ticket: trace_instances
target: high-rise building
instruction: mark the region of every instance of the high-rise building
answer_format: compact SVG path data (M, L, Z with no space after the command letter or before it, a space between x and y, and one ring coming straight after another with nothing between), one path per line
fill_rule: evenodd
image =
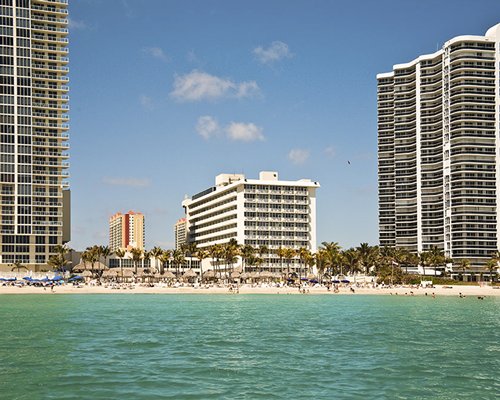
M283 181L278 179L278 172L260 172L259 179L247 179L241 174L221 174L216 177L215 185L182 202L186 215L188 234L188 241L196 243L198 248L204 248L234 239L241 245L251 245L255 248L266 247L269 251L262 266L277 270L281 267L281 261L272 251L284 247L296 249L305 248L312 252L316 252L316 193L319 183L306 179L295 181Z
M187 225L186 218L182 218L178 220L174 226L175 249L180 249L182 245L186 243L187 241Z
M454 259L468 259L474 265L482 265L499 246L500 165L500 23L488 30L484 36L458 36L446 42L440 51L427 55L423 55L408 63L395 65L392 72L377 75L378 85L378 163L379 185L379 244L404 248L420 253L435 245Z
M117 213L110 217L109 222L109 247L112 252L121 249L129 250L133 248L145 249L145 222L144 215L139 212L129 211L127 214Z
M69 240L69 208L68 171L68 109L68 4L68 0L1 0L0 5L0 212L0 266L18 262L33 268L35 264L44 264L53 252L53 247Z

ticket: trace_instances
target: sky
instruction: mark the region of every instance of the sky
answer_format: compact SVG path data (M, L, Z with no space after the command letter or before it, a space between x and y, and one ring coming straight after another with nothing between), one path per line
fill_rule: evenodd
M350 0L346 1L280 0L227 1L221 0L70 0L70 146L72 205L72 248L80 250L93 244L108 244L108 220L115 212L142 211L146 219L146 247L174 248L173 225L183 214L181 200L213 185L215 176L221 173L242 173L254 180L262 170L278 171L281 180L308 178L321 183L317 193L317 243L334 241L346 248L364 243L378 244L376 85L376 73L392 71L392 65L410 61L421 55L435 52L446 41L461 34L483 35L488 28L500 22L500 0Z

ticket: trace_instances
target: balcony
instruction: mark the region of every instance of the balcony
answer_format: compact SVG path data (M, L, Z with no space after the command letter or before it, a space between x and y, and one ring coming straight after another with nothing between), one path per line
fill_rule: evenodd
M66 57L49 55L47 54L33 53L32 56L32 60L39 60L53 62L68 63L70 58Z
M51 75L46 74L42 74L33 72L32 74L32 78L36 79L40 79L50 81L60 81L67 82L69 81L69 77L65 76L51 74ZM38 87L34 85L33 85L33 87Z
M32 24L32 31L38 31L49 32L65 34L69 33L67 28L60 28L48 25L44 25Z
M42 15L34 13L31 16L31 20L34 21L45 22L57 24L67 25L68 23L68 19L66 18L61 18L43 15Z
M37 4L31 4L31 9L35 11L39 11L57 14L62 14L67 15L69 11L65 8L59 8L52 6L44 6ZM47 2L50 3L52 2Z
M58 85L54 83L33 83L31 88L44 89L56 91L68 91L69 89L69 87L65 85Z
M32 49L41 50L45 52L67 53L69 52L69 49L67 47L53 46L55 45L50 46L46 45L48 46L37 44L32 44Z

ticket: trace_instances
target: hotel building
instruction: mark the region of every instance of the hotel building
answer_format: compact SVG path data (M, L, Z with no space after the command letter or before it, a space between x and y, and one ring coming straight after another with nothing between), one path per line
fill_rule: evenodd
M187 241L187 225L186 218L182 218L178 220L174 226L175 249L180 249L182 245L186 243Z
M127 214L117 213L110 217L109 222L109 249L113 252L119 249L129 250L133 248L138 248L144 251L145 245L145 222L144 215L138 212L130 211Z
M258 179L247 179L241 174L221 174L216 177L215 185L183 201L187 222L188 240L197 244L198 248L204 248L234 239L241 245L251 245L256 248L263 246L268 248L269 252L263 265L277 270L280 266L280 260L271 252L282 246L296 249L303 247L316 252L316 189L321 185L308 179L303 179L296 181L279 181L277 172L261 172Z
M499 151L500 123L500 23L488 30L484 36L458 36L446 42L440 51L427 55L423 55L408 63L395 65L392 72L377 75L378 87L378 168L379 190L379 244L404 248L420 253L435 245L454 259L469 259L473 265L482 265L499 247L499 239L500 161Z
M36 268L36 264L45 264L55 247L69 241L70 203L68 185L68 121L68 18L67 0L1 0L0 5L0 217L0 266L8 267L10 263L19 262L31 268Z

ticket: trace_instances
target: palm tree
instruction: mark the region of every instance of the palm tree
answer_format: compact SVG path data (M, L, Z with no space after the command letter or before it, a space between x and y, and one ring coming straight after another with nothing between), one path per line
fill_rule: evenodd
M184 261L185 260L184 253L179 249L177 249L172 252L172 260L176 271L176 275L178 279L179 278L180 270L180 266Z
M280 261L280 271L282 276L284 274L283 261L284 257L285 259L285 248L284 248L281 246L275 250L275 254L279 257Z
M429 249L431 265L434 269L434 275L437 276L437 267L444 264L446 260L443 250L440 249L436 246L431 246L430 251Z
M264 245L260 245L258 249L258 254L262 261L261 264L264 262L265 256L269 253L269 249L268 247Z
M134 265L134 273L137 274L137 272L138 264L141 259L143 255L143 250L138 248L131 248L130 251Z
M487 261L485 268L489 271L490 277L490 282L493 282L494 280L493 275L493 271L499 267L495 258L491 258L491 259Z
M142 268L145 268L145 265L146 261L149 261L151 257L151 253L149 251L145 250L143 251L142 262Z
M203 278L203 271L202 264L203 260L209 257L210 255L208 250L206 249L198 249L196 252L196 257L198 258L200 267L200 279L202 282Z
M341 246L336 242L322 242L322 248L325 252L325 259L326 265L330 271L333 276L334 274L334 270L342 261Z
M245 272L247 262L250 257L254 256L256 251L254 247L248 244L246 244L241 248L242 266L242 272Z
M155 268L157 267L158 263L159 260L160 262L160 258L163 254L163 249L157 246L156 246L148 253L152 256L150 257L154 257L155 261ZM159 271L162 272L161 269L162 269L160 265Z
M290 274L290 265L292 260L296 255L296 250L292 248L284 248L283 251L283 255L285 259L287 262L287 271L288 277Z
M314 255L315 260L318 273L319 281L322 282L322 278L323 278L326 266L325 259L326 261L326 252L325 250L320 248Z
M90 262L91 264L91 269L93 276L95 272L95 263L99 261L100 255L100 246L95 245L91 247L87 247L85 252L82 253L82 259L84 259L84 262Z
M369 269L376 264L376 261L378 253L378 246L371 246L367 243L361 243L356 249L358 253L358 258L359 262L363 267L365 273L368 273Z
M430 265L430 253L426 251L422 251L419 255L420 263L423 269L423 276L427 275L426 274L425 271L425 267L429 265Z
M168 268L168 264L172 256L172 252L169 250L164 250L160 256L159 257L160 262L161 266L161 273L165 272L164 271L164 266L166 263Z
M56 245L53 249L54 255L50 256L48 261L48 265L52 266L55 271L59 272L63 272L66 270L65 266L71 263L71 261L67 259L66 255L71 251L67 246L63 245Z
M311 253L307 248L303 247L299 248L296 254L298 255L300 261L299 268L299 279L303 278L302 277L302 265L304 265L304 269L306 269L306 262L308 262L310 257L311 257Z
M354 248L351 248L346 250L342 251L342 261L345 262L349 272L353 274L358 271L362 269L367 270L365 266L361 267L363 262L361 257L360 251ZM340 270L341 274L344 271Z
M114 253L119 259L120 272L123 279L123 267L122 262L124 257L126 253L124 249L122 249L118 248Z
M108 263L107 261L109 256L111 255L111 251L109 247L107 246L99 246L99 257L104 257L104 263L107 267Z
M226 269L230 266L230 270L232 270L233 265L236 261L239 254L239 250L240 246L234 238L233 238L228 242L223 245L223 257L225 261ZM227 275L227 270L226 273Z
M466 273L464 272L470 268L470 261L467 259L461 259L459 263L458 269L459 268L462 272L462 274L460 274L460 277L463 281L463 275L461 275Z
M186 257L190 257L190 268L192 268L192 259L195 254L197 250L197 246L195 242L187 242L181 245L181 249Z
M20 272L21 269L23 269L27 271L28 269L27 267L23 265L18 261L17 260L14 264L14 267L10 270L13 272L15 270L17 270L17 272ZM51 265L53 265L50 262L50 257L49 260L48 264ZM52 255L51 258L53 257Z

